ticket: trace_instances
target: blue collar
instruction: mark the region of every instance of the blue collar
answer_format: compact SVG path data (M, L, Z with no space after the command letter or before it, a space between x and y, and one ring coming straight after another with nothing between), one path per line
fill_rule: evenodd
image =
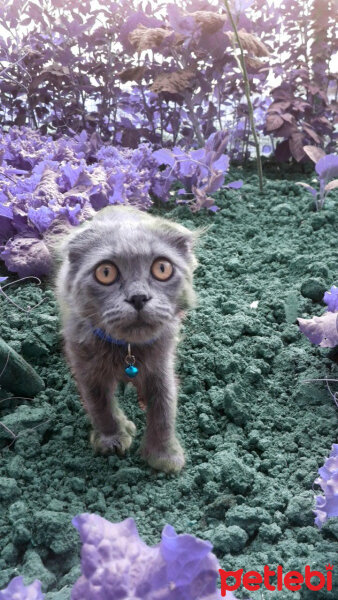
M92 328L94 334L102 340L106 341L106 342L119 346L123 346L127 347L129 343L124 340L121 340L113 338L108 334L105 333L102 329L98 328ZM140 345L144 344L145 345L149 345L153 343L158 339L154 338L147 341L139 343L136 343L136 345ZM135 345L135 343L132 344Z

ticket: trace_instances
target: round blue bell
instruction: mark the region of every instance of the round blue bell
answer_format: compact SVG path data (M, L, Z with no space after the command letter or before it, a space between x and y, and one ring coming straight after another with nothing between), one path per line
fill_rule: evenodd
M137 376L138 372L138 368L132 365L129 365L129 366L125 368L125 372L128 377L133 378Z

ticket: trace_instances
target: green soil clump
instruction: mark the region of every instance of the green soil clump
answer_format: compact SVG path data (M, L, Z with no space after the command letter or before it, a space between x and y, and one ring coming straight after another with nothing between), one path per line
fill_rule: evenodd
M31 399L12 398L4 388L0 392L1 421L17 436L0 427L1 462L0 467L0 590L14 577L23 573L27 584L37 577L42 581L47 600L67 600L80 570L78 535L70 521L79 512L94 512L114 522L134 516L141 536L149 544L158 543L163 526L170 522L178 532L188 532L211 541L223 569L263 570L264 565L303 572L306 564L325 573L325 564L336 562L338 546L338 519L331 519L320 531L314 524L314 498L313 483L336 438L336 409L324 383L304 383L304 379L337 378L337 366L328 359L326 350L313 346L299 331L295 319L323 313L322 293L337 282L336 206L331 202L318 214L310 210L307 194L292 181L268 180L264 194L259 197L257 176L250 174L240 192L228 190L219 195L220 212L192 214L186 207L176 207L164 214L190 228L209 226L197 251L199 260L195 281L200 305L185 319L176 367L180 380L178 434L186 450L187 465L178 477L152 471L140 458L138 448L146 418L139 408L132 388L120 393L120 403L138 428L138 435L127 458L94 456L88 440L90 427L62 353L57 307L51 288L25 282L9 288L8 295L22 306L44 303L28 313L21 313L1 296L0 336L34 368L46 386ZM334 590L283 592L282 600L335 600L338 587L336 580ZM237 590L236 596L261 600L261 593ZM264 600L278 596L263 589Z

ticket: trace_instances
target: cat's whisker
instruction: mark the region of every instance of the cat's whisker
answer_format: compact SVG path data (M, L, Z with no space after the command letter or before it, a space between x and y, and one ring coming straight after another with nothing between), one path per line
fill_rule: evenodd
M102 313L102 317L105 318L109 318L117 316L115 315L120 315L120 311L116 310L114 311L106 311Z

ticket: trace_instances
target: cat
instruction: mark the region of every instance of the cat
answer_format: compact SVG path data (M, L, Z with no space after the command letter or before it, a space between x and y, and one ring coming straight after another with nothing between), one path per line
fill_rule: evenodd
M141 446L141 454L151 467L166 472L179 472L185 464L184 452L176 436L175 429L177 397L177 383L174 370L175 355L179 329L184 312L195 305L195 293L193 287L193 273L197 265L194 249L199 234L169 220L154 216L134 208L121 206L109 206L96 213L92 219L77 227L66 237L62 245L61 262L56 279L56 292L61 314L65 353L75 378L82 401L92 423L91 443L96 451L104 453L115 451L122 456L130 447L136 430L134 423L127 419L113 394L119 382L132 382L136 387L139 395L147 404L146 429Z

